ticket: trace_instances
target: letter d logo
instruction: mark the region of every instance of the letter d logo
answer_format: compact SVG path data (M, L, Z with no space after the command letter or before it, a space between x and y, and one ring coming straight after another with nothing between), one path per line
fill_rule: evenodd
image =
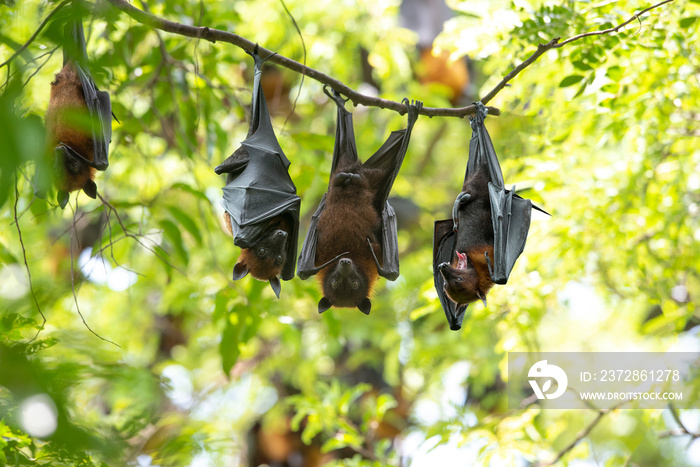
M528 377L533 378L551 378L546 381L541 389L536 380L530 379L529 382L534 391L538 399L555 399L561 396L565 391L568 385L568 379L566 373L558 366L551 364L547 365L547 360L543 360L534 364L530 369L528 373ZM557 383L557 389L554 393L548 394L547 393L551 386L553 378Z

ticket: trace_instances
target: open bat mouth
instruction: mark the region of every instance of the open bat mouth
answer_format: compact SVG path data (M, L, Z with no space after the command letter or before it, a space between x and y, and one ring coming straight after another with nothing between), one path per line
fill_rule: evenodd
M467 255L464 253L460 253L459 251L455 251L455 252L458 257L458 261L456 267L456 269L466 269L468 263L467 259Z

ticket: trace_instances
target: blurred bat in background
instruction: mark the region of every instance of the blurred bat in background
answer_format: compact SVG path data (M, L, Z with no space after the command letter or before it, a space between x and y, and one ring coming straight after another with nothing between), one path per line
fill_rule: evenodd
M80 2L74 1L72 16L65 28L65 41L63 49L64 65L51 84L51 96L45 119L48 137L49 148L53 162L55 184L58 190L57 200L61 208L65 208L70 192L81 189L90 197L94 199L97 195L97 189L94 178L96 170L104 171L108 166L109 145L111 140L111 121L112 115L110 98L108 92L98 90L89 72L82 19L79 9ZM44 197L44 193L38 192L37 196Z

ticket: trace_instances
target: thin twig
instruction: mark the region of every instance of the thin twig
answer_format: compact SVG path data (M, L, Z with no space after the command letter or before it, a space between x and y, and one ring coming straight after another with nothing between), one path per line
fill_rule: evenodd
M37 61L41 58L47 55L51 55L61 46L57 46L52 49L29 60L25 59L25 64L19 67L15 67L15 71L10 72L9 68L8 70L7 79L0 88L0 90L6 87L9 82L9 79L14 76L32 63ZM39 69L47 63L45 62ZM26 86L27 82L23 85Z
M14 219L18 234L23 256L24 263L28 278L30 291L36 306L42 318L42 323L39 327L36 334L29 342L31 342L35 340L43 329L46 322L46 318L42 311L35 293L33 286L30 269L28 265L26 251L22 236L21 229L19 225L18 214L17 208L19 199L18 178L15 173L15 197L16 195L14 206Z
M651 6L645 9L638 13L636 13L629 19L623 23L615 27L604 30L580 34L572 37L556 45L555 48L559 48L569 43L580 39L584 37L609 34L613 32L617 32L624 27L635 20L639 20L642 15L658 7L667 3L673 2L675 0L666 0Z
M585 37L608 34L619 30L645 13L662 5L675 0L665 0L641 11L635 14L628 20L615 27L604 30L580 34L559 42L560 38L555 38L544 44L538 44L537 51L533 54L504 77L481 101L484 105L489 102L516 76L523 70L534 62L542 55L552 48L560 48L564 45L581 39Z
M598 414L594 420L581 431L579 433L567 446L560 451L554 459L548 462L543 462L535 464L538 467L542 467L554 465L564 456L580 443L583 439L589 435L591 431L595 428L605 415L619 408L620 406L629 401L623 401L610 409L602 409L598 410Z
M74 241L77 248L78 242L76 226L76 214L78 210L78 202L76 196L76 206L73 212L72 230L69 247L70 251L71 269L71 287L77 312L81 319L84 325L89 331L91 333L100 339L121 348L121 346L110 340L105 338L98 334L89 326L80 310L75 287L74 255Z
M509 73L484 97L480 100L484 105L491 101L506 85L510 81L528 66L535 62L538 58L557 44L560 38L555 38L546 44L538 44L537 51L528 58Z
M693 439L700 438L700 433L689 430L684 423L683 423L677 410L673 404L669 403L668 407L675 421L679 426L679 430L672 430L668 432L657 435L660 438L671 436L679 436L688 435L692 437Z
M114 213L117 220L125 235L126 236L133 239L148 251L152 253L164 263L180 273L185 276L187 275L181 270L173 265L160 255L152 248L142 242L138 236L133 234L127 229L118 213L117 209L98 192L97 197L102 201L103 205L107 207L110 211Z
M8 65L20 54L34 41L42 30L53 16L62 8L73 0L64 0L51 11L37 29L27 42L23 45L17 50L4 62L0 64L0 68L6 65Z
M38 66L35 70L27 79L22 86L26 86L33 77L48 63L51 58L53 54L56 50L57 50L58 46L51 51L49 55L43 63Z
M307 52L304 39L300 29L294 17L289 10L285 4L284 0L279 0L283 8L291 20L300 38L302 44L303 50L303 63L304 67L306 66ZM305 75L302 71L302 78L298 90L297 95L294 100L292 108L289 114L285 120L283 127L283 132L288 120L293 114L300 96L301 91L304 81Z

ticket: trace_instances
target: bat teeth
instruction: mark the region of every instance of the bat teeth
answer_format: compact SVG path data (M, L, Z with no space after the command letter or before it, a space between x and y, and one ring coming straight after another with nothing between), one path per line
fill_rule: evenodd
M458 260L457 269L465 269L467 266L467 255L458 251L456 251L456 253L459 259Z

